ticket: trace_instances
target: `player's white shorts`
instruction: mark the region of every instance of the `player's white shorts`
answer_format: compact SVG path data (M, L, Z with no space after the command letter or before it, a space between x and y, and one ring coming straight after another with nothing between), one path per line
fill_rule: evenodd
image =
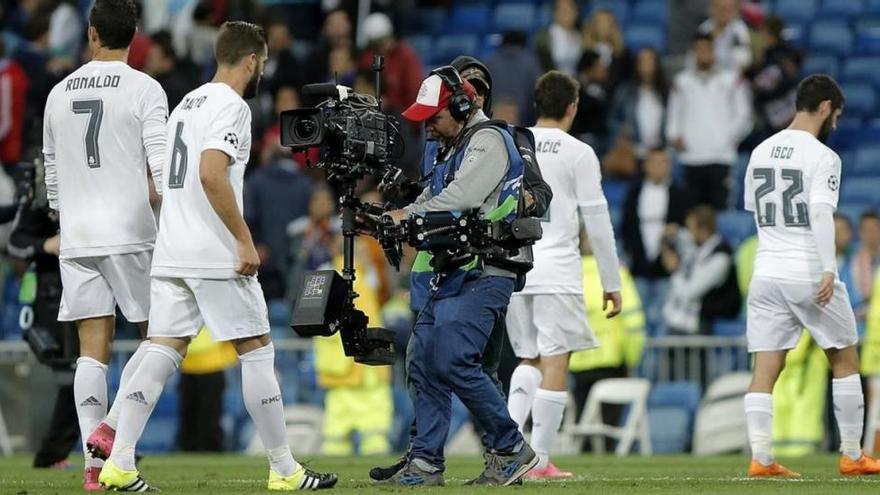
M75 321L90 318L114 316L117 303L126 320L134 323L147 321L150 308L150 274L152 250L141 252L66 259L60 259L60 271L63 289L58 318L59 321Z
M511 299L508 309L506 321L509 339L516 357L533 359L542 356L552 356L596 347L600 344L587 323L586 309L582 294L515 294Z
M203 325L207 326L213 338L218 341L226 341L263 335L270 331L267 308L261 287L256 277L241 277L229 279L210 279L153 277L151 285L152 302L149 320L149 337L170 337L175 338L194 337Z
M823 308L815 302L817 284L788 282L766 277L754 277L751 282L748 295L747 318L747 339L749 352L785 350L795 348L804 328L808 330L813 338L822 349L850 347L858 342L855 317L849 299L847 289L843 283L835 281L832 299Z

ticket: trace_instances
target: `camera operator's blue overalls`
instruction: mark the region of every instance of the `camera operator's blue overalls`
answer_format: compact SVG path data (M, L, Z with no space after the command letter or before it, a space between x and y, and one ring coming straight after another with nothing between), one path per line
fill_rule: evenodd
M484 276L480 258L440 276L433 272L430 252L420 251L413 266L411 278L411 308L419 314L413 331L412 356L408 371L415 390L416 435L411 450L411 458L422 459L439 468L444 468L443 449L449 428L451 412L451 394L455 392L486 432L486 446L497 452L505 453L513 451L522 441L517 425L509 416L506 404L492 381L482 368L481 355L497 319L509 302L515 279L498 276ZM492 221L511 221L517 217L524 164L510 134L501 130L506 145L509 165L497 207L483 217ZM436 196L451 182L451 178L460 167L470 140L467 136L452 156L442 163L438 158L438 144L430 140L426 145L424 163L431 166L430 184L432 196Z

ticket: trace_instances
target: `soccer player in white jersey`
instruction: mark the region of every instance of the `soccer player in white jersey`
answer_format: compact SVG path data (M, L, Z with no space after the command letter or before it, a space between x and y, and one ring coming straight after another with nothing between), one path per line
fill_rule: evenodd
M212 81L187 94L171 115L168 122L164 193L157 244L151 275L150 346L126 388L112 451L98 479L104 487L125 491L143 491L150 488L135 468L134 448L167 381L176 372L191 340L205 324L217 341L232 341L240 357L244 400L270 461L269 490L330 489L337 481L336 475L315 473L296 462L290 451L280 390L274 369L274 348L270 340L267 308L256 274L260 261L242 214L243 178L251 147L251 112L243 98L254 98L267 56L267 46L262 28L246 22L226 22L221 28L214 48L218 69Z
M60 265L63 291L58 321L76 321L81 348L74 379L74 395L85 455L85 490L100 490L97 478L103 461L88 454L85 440L107 413L107 365L110 359L116 304L129 321L137 323L145 336L149 309L149 270L157 226L149 201L148 164L158 191L165 151L166 96L158 82L127 65L128 48L136 30L137 16L132 0L96 0L90 14L88 36L92 59L54 87L48 97L44 113L43 147L49 205L60 214ZM146 344L142 343L123 371L121 383L125 385L145 352ZM119 407L113 407L106 422L114 426Z
M748 472L749 476L772 476L795 477L799 475L775 462L771 454L772 424L772 389L785 363L787 351L795 347L804 327L824 350L832 368L832 398L841 440L839 470L842 475L879 474L880 463L862 452L860 442L863 430L864 399L860 382L856 324L846 288L838 279L835 251L834 211L837 207L841 174L841 161L837 154L824 144L843 110L845 97L833 79L825 75L812 75L801 81L796 94L796 115L790 126L764 141L752 152L745 180L745 209L754 212L758 230L758 248L747 303L747 336L749 352L755 353L752 381L744 401L752 459Z
M530 129L535 135L537 161L544 179L553 190L553 199L543 223L543 237L534 245L534 268L529 272L524 289L511 298L507 318L508 333L514 353L522 360L511 379L508 407L511 416L522 429L531 411L533 426L531 444L541 460L527 476L534 478L571 477L571 473L561 471L549 461L549 455L562 420L567 398L569 359L572 352L595 347L599 345L588 326L583 295L582 263L579 248L579 217L583 221L597 257L603 288L604 304L612 303L608 318L616 316L621 311L620 280L614 235L605 198L602 190L599 162L592 148L567 133L577 112L579 85L573 78L557 71L552 71L539 78L535 91L535 103L538 116L536 126Z

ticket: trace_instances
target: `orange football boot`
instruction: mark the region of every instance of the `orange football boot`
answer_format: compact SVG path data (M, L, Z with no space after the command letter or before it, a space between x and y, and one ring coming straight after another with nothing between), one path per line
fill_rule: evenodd
M775 461L769 465L764 465L753 459L749 467L748 472L748 477L775 477L798 478L802 475L798 473L790 470Z
M839 464L840 474L844 476L873 475L880 474L880 461L868 455L863 453L859 459L854 461L848 456L842 454Z

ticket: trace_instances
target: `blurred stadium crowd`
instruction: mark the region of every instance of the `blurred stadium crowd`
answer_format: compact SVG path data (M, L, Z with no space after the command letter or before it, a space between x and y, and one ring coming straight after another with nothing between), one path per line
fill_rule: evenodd
M880 375L880 289L875 290L880 251L880 120L876 119L880 86L880 0L454 0L353 1L315 0L142 0L142 23L131 49L129 64L155 77L166 91L171 108L213 73L212 44L222 21L240 19L261 23L267 31L269 55L259 96L252 101L254 144L245 187L245 214L262 260L260 278L269 306L275 341L298 338L286 326L301 273L340 263L341 241L335 196L314 164L316 153L293 154L280 146L279 112L309 105L299 97L302 84L334 81L368 94L376 90L370 65L375 52L387 57L382 82L384 109L397 114L415 100L421 80L429 70L465 53L482 59L493 74L494 117L527 126L533 124L532 91L537 77L554 68L576 76L581 84L579 111L571 133L594 147L603 164L604 185L625 266L624 318L603 320L600 305L601 288L592 257L585 253L585 290L590 321L604 348L572 357L578 412L596 378L631 374L666 383L676 378L677 396L657 392L656 406L684 410L684 423L678 436L658 420L654 451L685 451L700 390L721 373L748 368L742 352L722 365L718 348L693 344L695 335L732 339L745 334L742 306L756 248L753 217L742 210L742 182L749 151L762 139L787 126L794 113L794 90L802 75L821 71L839 79L847 98L844 116L830 144L843 158L844 172L836 235L841 278L849 290L863 337L863 375ZM0 156L3 166L0 203L13 204L15 168L40 156L43 105L52 86L85 61L86 0L5 0L0 3ZM278 356L286 402L324 407L323 452L333 454L351 453L351 432L358 431L360 452L402 450L411 415L400 369L390 371L360 366L342 358L340 343L328 338L309 349ZM235 363L226 350L207 340L202 361L184 365L184 373L214 377L167 388L143 445L146 450L245 448L244 412L232 383L225 401L200 411L192 394L214 393L218 398L238 375L222 371ZM412 319L407 303L407 274L390 270L377 243L359 240L359 305L376 321L398 331L404 344ZM18 293L27 263L8 256L3 258L0 339L20 340ZM223 415L224 430L205 431L199 438L174 438L179 408L194 418ZM423 132L407 125L402 168L417 179ZM725 244L727 264L706 266L702 247ZM799 358L812 377L828 375L808 356L817 349L805 341ZM825 428L820 424L790 441L819 446ZM807 403L824 409L826 387L811 387ZM384 200L369 180L359 188L366 200ZM134 337L137 333L120 322L119 337ZM664 355L671 345L687 353ZM515 364L508 352L507 375Z

